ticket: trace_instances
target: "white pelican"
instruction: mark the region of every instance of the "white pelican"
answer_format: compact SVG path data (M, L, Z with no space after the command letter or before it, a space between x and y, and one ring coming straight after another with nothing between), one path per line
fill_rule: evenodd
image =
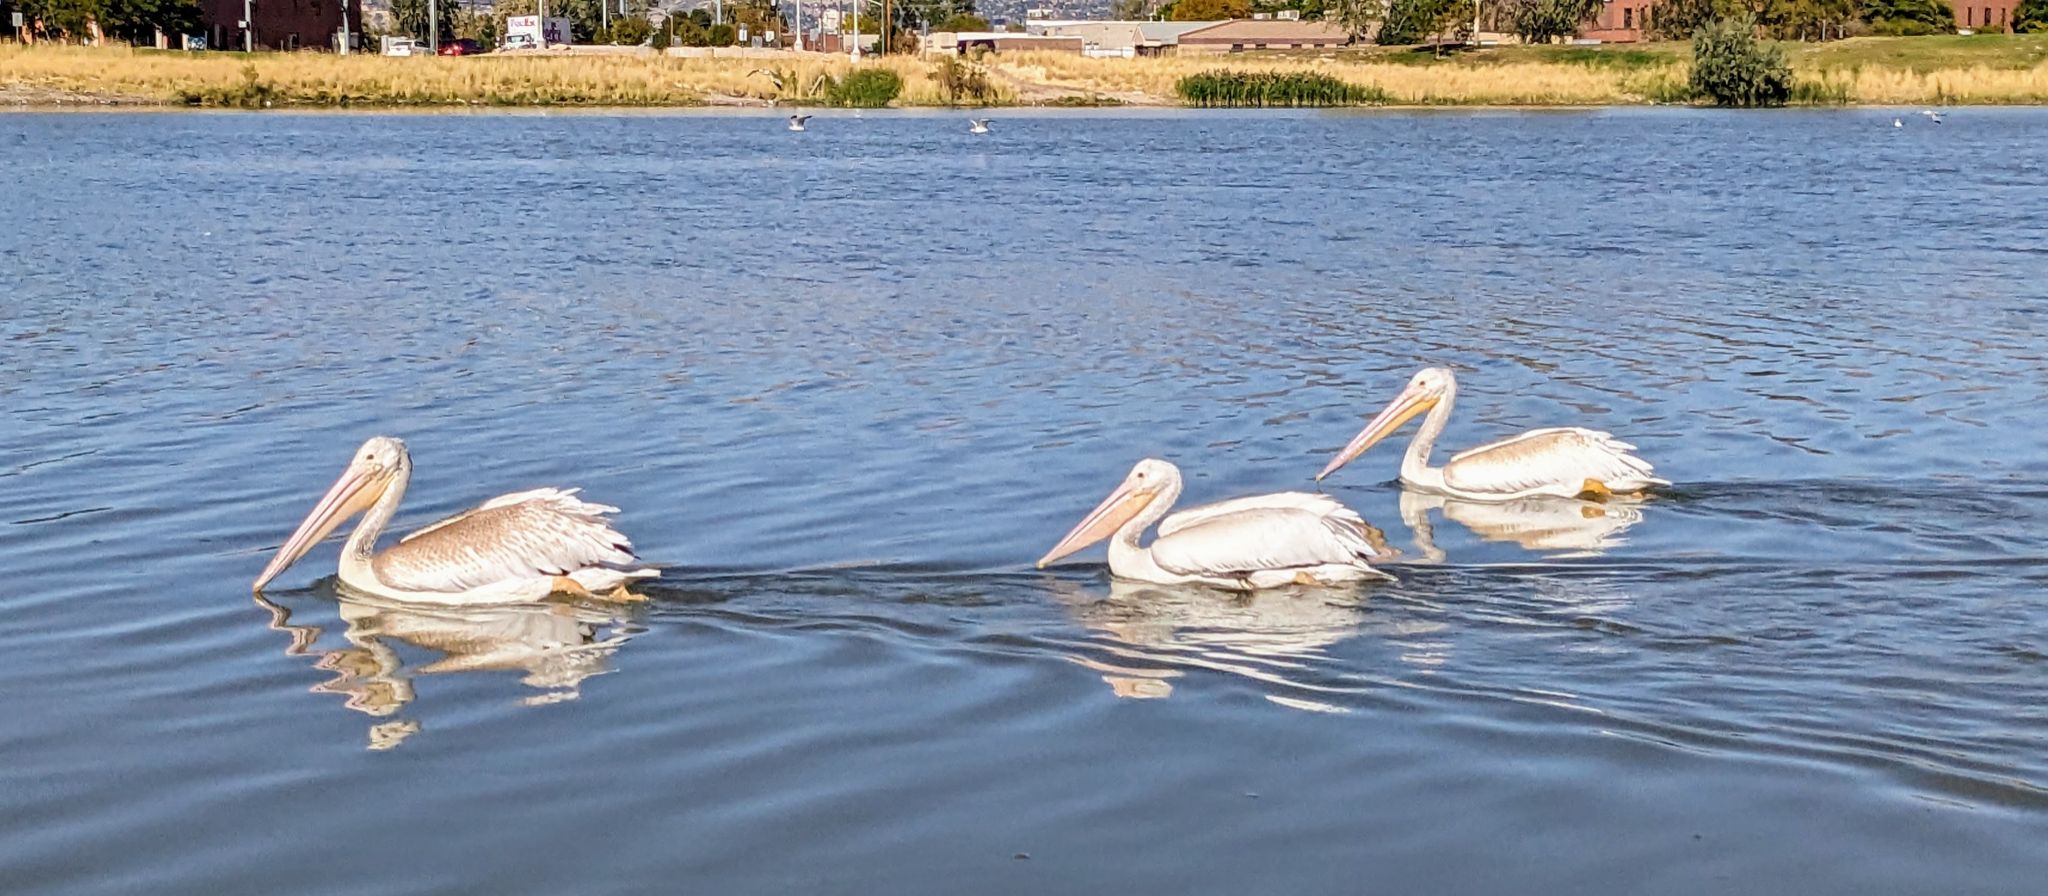
M792 131L806 131L805 123L813 116L809 115L791 115L788 120L788 129Z
M367 510L366 516L345 543L339 565L339 580L353 590L388 599L448 604L498 603L537 600L555 593L592 596L605 591L612 599L636 599L624 586L632 579L657 575L659 570L640 567L628 540L609 526L604 516L618 509L574 498L575 491L547 488L505 495L404 536L399 543L373 554L374 544L396 510L409 481L412 463L402 440L376 436L364 443L350 464L253 583L258 592L348 518Z
M1107 537L1113 537L1108 550L1109 569L1115 577L1158 584L1193 583L1246 591L1291 584L1332 584L1370 577L1390 578L1365 562L1376 554L1367 525L1357 514L1325 495L1288 492L1234 499L1166 515L1183 488L1179 469L1167 461L1149 458L1139 462L1116 489L1036 564L1040 568ZM1157 520L1159 534L1149 547L1139 547L1138 536Z
M1891 125L1895 128L1903 128L1903 123L1901 119L1896 117Z
M1429 411L1401 464L1400 481L1412 489L1477 501L1505 501L1540 495L1562 497L1595 496L1637 492L1670 482L1654 476L1652 465L1631 453L1634 448L1605 432L1575 427L1537 429L1461 452L1439 469L1427 466L1435 441L1446 425L1457 393L1454 375L1448 368L1425 368L1412 377L1407 387L1344 448L1316 477L1319 481L1350 462L1419 413Z
M984 119L970 119L971 125L970 134L986 134L991 132L988 126L992 119L982 118Z

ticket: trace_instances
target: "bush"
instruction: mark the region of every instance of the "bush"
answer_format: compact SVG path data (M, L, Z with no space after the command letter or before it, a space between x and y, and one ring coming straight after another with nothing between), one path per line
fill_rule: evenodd
M961 60L954 56L949 55L940 57L936 68L929 76L936 82L947 105L960 105L964 103L975 105L986 105L995 98L996 92L982 67Z
M889 69L874 67L864 67L849 73L844 79L831 84L828 90L828 97L833 105L857 108L879 108L885 106L901 92L903 85L901 77Z
M737 31L731 24L714 24L706 30L703 46L720 47L733 45L737 39Z
M1756 41L1752 20L1744 19L1721 19L1700 30L1693 39L1694 59L1689 82L1694 92L1711 100L1717 105L1742 107L1781 106L1789 99L1794 84L1791 69L1780 48Z
M2011 24L2013 31L2024 33L2048 32L2048 0L2022 0L2014 12Z
M1863 8L1863 18L1871 24L1874 33L1889 35L1921 35L1953 33L1957 28L1954 10L1942 0L1869 0Z
M1320 107L1380 103L1386 100L1384 92L1376 87L1362 87L1320 74L1215 70L1182 77L1174 88L1184 102L1199 107Z
M620 45L635 46L646 43L653 32L653 28L649 22L643 18L629 18L615 20L606 36L609 43Z
M243 81L223 86L207 86L181 89L178 94L181 101L188 105L199 106L215 106L252 109L269 107L277 93L275 86L260 78L254 64L250 62L241 69Z

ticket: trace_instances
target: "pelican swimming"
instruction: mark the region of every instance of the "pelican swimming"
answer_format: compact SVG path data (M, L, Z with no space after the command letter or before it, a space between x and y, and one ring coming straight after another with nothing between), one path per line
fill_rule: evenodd
M805 123L813 116L809 115L790 115L788 121L788 129L792 131L806 131Z
M991 132L988 126L992 119L982 118L984 119L970 119L971 125L970 134L986 134Z
M1165 460L1144 459L1135 466L1122 483L1036 564L1040 568L1105 538L1112 538L1107 556L1111 573L1118 578L1160 584L1195 583L1236 590L1250 590L1292 584L1331 584L1367 578L1390 578L1366 564L1378 552L1371 542L1371 530L1357 514L1325 495L1290 492L1238 498L1166 515L1183 488L1179 469ZM1137 539L1157 520L1158 534L1150 546L1140 547Z
M260 591L348 518L368 510L343 547L338 571L342 584L356 591L388 599L449 604L497 603L539 600L557 592L588 597L599 591L614 599L637 599L624 586L633 579L658 575L658 570L641 567L628 540L610 527L604 516L618 509L576 499L574 490L546 488L504 495L406 535L395 545L373 553L376 541L395 512L408 484L412 463L402 440L377 436L364 443L341 476L279 550L252 587Z
M1429 411L1403 460L1399 478L1404 485L1417 490L1477 501L1503 501L1542 495L1561 497L1595 496L1635 492L1670 483L1653 475L1652 465L1631 453L1634 448L1605 432L1576 427L1542 428L1461 452L1442 467L1428 467L1429 456L1450 415L1456 395L1455 377L1448 368L1425 368L1414 375L1405 389L1382 411L1315 477L1322 480L1424 411Z

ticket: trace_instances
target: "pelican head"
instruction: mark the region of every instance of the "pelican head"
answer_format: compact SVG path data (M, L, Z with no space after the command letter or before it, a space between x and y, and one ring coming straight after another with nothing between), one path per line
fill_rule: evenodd
M1035 565L1041 569L1053 562L1087 547L1108 537L1145 510L1180 481L1180 472L1176 466L1165 460L1147 458L1137 463L1119 486L1044 556Z
M342 523L375 504L393 483L409 471L409 455L403 442L396 438L380 436L366 440L342 474L282 546L253 584L252 589L258 591L281 574Z
M1412 418L1436 407L1455 386L1454 374L1448 368L1430 367L1417 372L1410 380L1405 389L1376 416L1315 478L1320 481L1363 453L1395 431Z

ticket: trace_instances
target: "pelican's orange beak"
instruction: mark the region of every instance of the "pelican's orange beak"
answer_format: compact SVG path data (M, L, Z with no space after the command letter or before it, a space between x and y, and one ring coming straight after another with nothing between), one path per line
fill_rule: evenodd
M1360 455L1398 429L1410 419L1438 405L1439 396L1411 384L1362 430L1315 478L1320 481Z
M1042 569L1051 563L1108 537L1141 512L1157 497L1157 492L1149 488L1138 488L1127 480L1108 496L1036 563L1036 567Z
M252 591L258 592L302 557L343 522L372 505L382 494L389 481L387 473L358 461L353 463L331 487L287 540L252 585Z

